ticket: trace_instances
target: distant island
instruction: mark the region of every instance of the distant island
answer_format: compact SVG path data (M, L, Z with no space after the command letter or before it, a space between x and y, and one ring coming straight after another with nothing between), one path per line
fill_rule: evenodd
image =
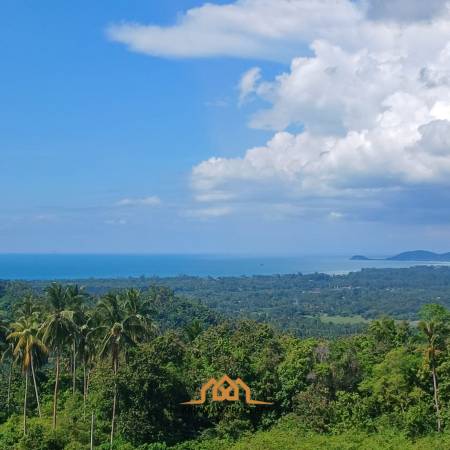
M355 255L350 258L352 260L369 260L371 259L363 255Z
M441 254L423 250L416 250L412 251L403 252L394 256L389 257L385 258L370 258L363 255L355 255L350 258L352 260L381 260L404 261L433 261L450 262L450 252L444 253Z

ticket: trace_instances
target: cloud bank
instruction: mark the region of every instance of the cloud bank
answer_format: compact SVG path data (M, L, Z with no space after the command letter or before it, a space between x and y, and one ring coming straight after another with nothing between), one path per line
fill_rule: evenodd
M450 220L450 209L434 203L434 199L446 200L450 181L450 7L446 1L392 0L363 1L337 0L242 0L226 5L209 4L187 11L174 26L167 27L133 24L112 25L107 31L111 39L126 44L131 50L159 56L178 57L230 56L290 62L289 69L268 81L258 67L249 68L240 81L240 102L247 102L256 96L268 105L253 114L249 121L250 127L273 130L273 136L266 144L248 150L239 158L213 157L198 164L192 170L192 187L196 198L212 211L237 212L269 203L287 215L315 214L333 219L353 218L376 220L385 218L410 219L438 222ZM293 133L294 126L303 131Z
M155 56L172 57L200 57L225 56L285 61L298 55L299 47L308 46L314 39L322 39L332 42L340 42L352 47L357 47L360 38L367 39L372 37L374 45L377 37L385 41L396 37L392 35L387 36L377 35L376 28L380 29L380 22L392 22L405 23L429 21L446 13L447 4L445 0L364 0L355 1L345 0L238 0L233 3L222 5L207 3L202 6L190 9L179 17L178 21L171 26L161 26L149 24L129 23L110 24L106 31L108 37L112 40L126 45L130 50ZM378 22L377 27L372 22Z

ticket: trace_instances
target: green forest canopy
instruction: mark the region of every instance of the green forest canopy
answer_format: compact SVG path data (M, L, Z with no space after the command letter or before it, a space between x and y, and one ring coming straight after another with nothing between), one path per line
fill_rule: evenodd
M84 290L75 284L5 283L2 287L2 316L0 328L0 449L89 449L92 418L94 418L94 448L110 448L111 439L116 449L226 449L405 448L436 449L450 447L450 322L448 310L425 295L416 301L407 316L419 320L413 324L384 316L368 323L356 333L326 338L302 325L302 332L282 330L259 318L255 321L248 312L239 315L239 321L223 308L211 308L206 305L214 299L199 301L175 294L169 287L148 285L148 279L138 279L129 284L146 283L141 290L125 288L126 280L94 280ZM423 293L414 275L424 278L424 286L433 285L444 305L447 270L419 268L398 272L380 272L370 281L370 271L344 277L294 275L286 278L286 292L291 293L308 283L321 303L323 290L364 288L370 290L408 289ZM268 407L249 406L242 402L209 402L197 407L180 404L198 395L199 387L212 376L219 377L224 374L241 378L251 387L254 398L275 403ZM254 289L262 293L266 289L277 293L277 277L245 277L230 293ZM205 283L212 293L221 291L210 286L220 283L225 298L228 280L209 279ZM200 292L200 279L190 279L192 291ZM340 284L359 276L358 284ZM109 292L102 283L111 283Z

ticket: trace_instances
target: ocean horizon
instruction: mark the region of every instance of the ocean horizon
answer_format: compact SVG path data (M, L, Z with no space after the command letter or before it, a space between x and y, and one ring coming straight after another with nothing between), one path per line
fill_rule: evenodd
M240 255L184 254L177 255L171 254L0 254L0 280L37 280L103 278L154 277L173 277L182 275L204 277L215 277L310 273L343 274L367 268L403 268L420 265L450 265L444 262L439 263L406 261L394 261L378 260L358 261L350 260L351 255L307 255L285 256ZM384 254L375 256L383 258Z

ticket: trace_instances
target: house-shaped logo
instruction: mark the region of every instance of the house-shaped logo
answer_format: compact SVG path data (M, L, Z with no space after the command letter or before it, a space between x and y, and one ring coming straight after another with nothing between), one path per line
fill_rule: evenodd
M251 390L245 382L239 378L233 380L225 374L224 376L217 381L215 378L212 378L203 385L200 391L200 399L196 400L191 400L187 402L183 402L182 404L189 405L196 405L205 404L207 393L211 389L212 397L212 401L217 401L221 402L226 401L240 401L240 390L241 388L245 395L245 402L250 405L271 405L274 403L255 400L251 399Z

